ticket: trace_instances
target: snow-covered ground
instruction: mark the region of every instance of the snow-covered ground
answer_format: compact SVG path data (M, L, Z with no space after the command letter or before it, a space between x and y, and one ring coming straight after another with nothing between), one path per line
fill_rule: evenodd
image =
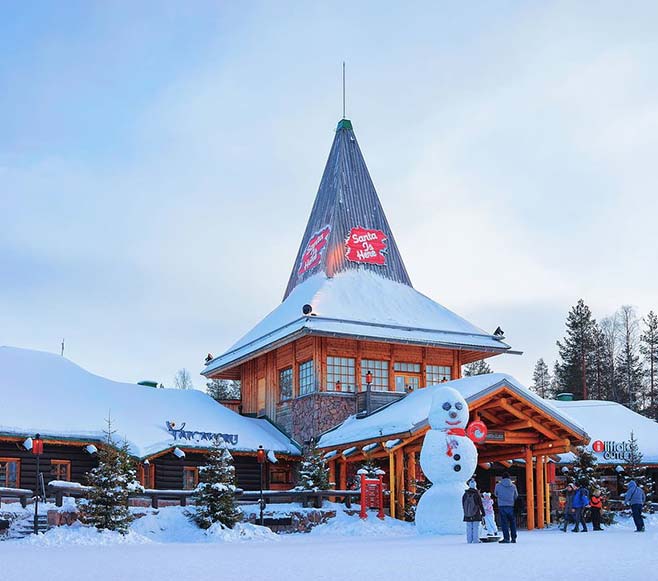
M138 520L127 537L107 533L103 534L81 527L61 527L38 538L0 542L1 578L34 581L46 578L61 581L75 580L112 581L130 579L153 581L165 578L223 581L252 580L285 581L292 579L327 580L373 579L391 581L444 579L450 581L489 579L496 577L535 581L565 577L617 581L649 578L658 566L658 514L648 518L646 534L636 534L628 520L603 532L565 533L554 530L521 532L517 545L482 544L467 545L463 536L417 536L414 526L389 519L383 523L374 518L364 521L342 514L329 523L318 527L310 534L276 535L252 525L243 525L230 533L216 530L206 535L188 523L179 508L171 508Z

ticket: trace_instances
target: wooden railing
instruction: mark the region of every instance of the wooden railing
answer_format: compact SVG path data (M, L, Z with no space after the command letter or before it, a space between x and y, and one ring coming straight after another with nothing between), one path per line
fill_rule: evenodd
M33 497L34 494L32 490L26 489L16 488L0 487L0 500L4 498L17 498L24 509L27 505L27 500Z

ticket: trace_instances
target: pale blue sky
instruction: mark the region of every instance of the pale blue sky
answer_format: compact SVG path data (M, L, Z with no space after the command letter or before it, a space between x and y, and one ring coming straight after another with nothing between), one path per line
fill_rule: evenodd
M348 61L348 112L415 287L488 331L502 325L510 343L526 355L493 359L492 366L528 382L536 358L552 361L568 307L582 296L599 317L628 302L643 312L658 307L656 161L658 150L658 5L654 3L524 2L423 3L155 2L13 2L0 7L0 343L56 351L65 336L68 356L91 371L128 382L151 378L170 384L177 368L186 367L196 376L208 351L218 354L279 303L308 216L340 113L340 62Z

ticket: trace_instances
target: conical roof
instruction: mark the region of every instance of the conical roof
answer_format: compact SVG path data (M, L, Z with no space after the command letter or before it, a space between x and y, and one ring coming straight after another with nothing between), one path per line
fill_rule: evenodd
M298 251L284 296L284 301L295 287L313 275L323 271L330 278L342 271L353 269L370 270L385 278L411 286L411 282L393 236L354 133L351 121L343 119L338 124L334 140L307 226Z

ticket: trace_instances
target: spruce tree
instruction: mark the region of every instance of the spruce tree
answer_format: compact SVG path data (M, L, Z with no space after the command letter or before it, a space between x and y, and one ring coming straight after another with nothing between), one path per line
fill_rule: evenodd
M214 379L206 383L206 390L207 394L217 401L237 399L241 399L241 388L240 381L221 379Z
M568 391L573 393L576 399L590 399L589 388L592 378L591 365L593 346L593 334L595 322L588 307L581 298L576 305L569 312L566 323L567 330L565 338L557 343L560 359L557 370L560 386Z
M104 442L98 449L98 466L90 471L88 475L88 482L91 488L87 497L80 502L82 522L94 526L98 529L116 531L122 534L127 534L132 518L129 508L129 494L143 492L143 487L139 484L129 451L129 447L126 441L119 447L115 441L110 418L108 419Z
M639 355L639 324L633 307L625 305L619 311L621 330L621 348L617 358L617 375L622 404L635 411L639 411L642 407L643 389L643 370Z
M468 364L464 366L463 376L474 376L488 374L493 373L492 369L485 360L480 360Z
M232 456L226 448L224 443L216 441L210 449L208 455L207 463L199 468L199 482L193 493L192 499L196 506L194 511L189 514L191 518L201 529L207 529L216 523L231 529L241 517L241 513L235 502L235 469L232 463Z
M298 479L298 485L294 488L297 490L328 490L330 485L329 480L329 469L323 457L323 453L318 450L313 440L306 449L300 468Z
M643 355L648 385L647 402L644 408L645 415L654 419L658 420L658 403L656 391L658 387L658 316L652 310L643 320L645 326L640 339L641 341L640 350Z
M628 453L626 459L626 464L624 478L626 486L632 479L643 489L646 495L647 502L650 502L653 497L654 487L653 479L647 473L647 468L642 464L643 456L639 448L638 440L632 431L628 443Z
M551 378L548 366L541 357L536 363L533 374L533 381L532 388L540 397L545 398L550 397L551 393Z

